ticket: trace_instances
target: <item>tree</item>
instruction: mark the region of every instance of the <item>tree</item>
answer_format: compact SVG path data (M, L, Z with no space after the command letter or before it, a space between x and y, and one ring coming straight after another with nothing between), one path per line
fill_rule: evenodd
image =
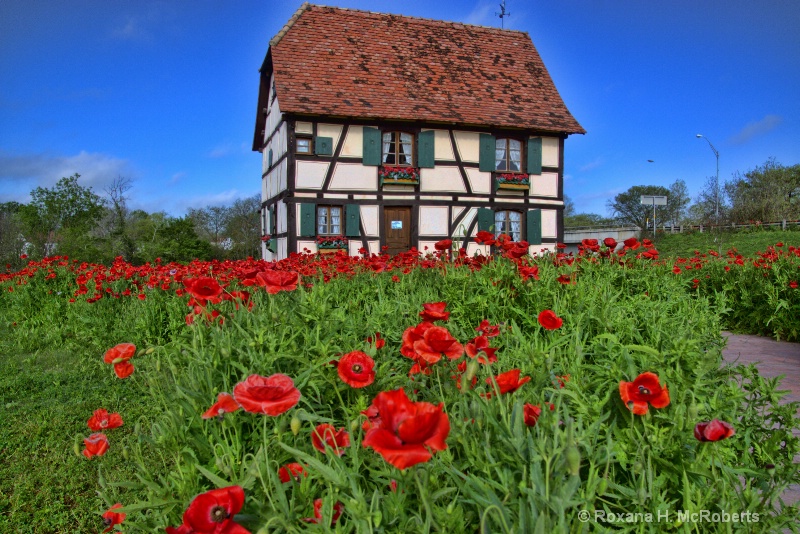
M4 265L8 265L13 269L17 269L21 267L24 262L20 257L25 251L25 239L22 232L22 226L20 218L20 212L23 205L17 202L11 201L10 202L0 203L0 264Z
M601 215L593 213L578 213L564 218L564 224L565 228L575 227L598 226L613 226L618 222L613 219L601 216Z
M576 214L575 205L573 200L568 196L565 193L563 197L564 207L563 214L565 218L570 217Z
M641 195L648 195L669 196L669 190L662 186L644 185L631 187L626 191L615 196L614 199L608 202L608 208L612 213L621 223L639 227L643 229L647 227L647 222L653 218L653 205L641 205ZM658 222L663 222L667 220L669 206L656 206L656 217Z
M725 184L724 191L731 202L730 219L737 222L759 221L768 222L786 220L795 220L800 218L800 163L788 168L778 163L774 159L770 159L762 165L742 175L738 171L731 181Z
M230 208L223 206L209 206L199 209L188 209L187 218L191 220L199 237L217 245L225 238L224 233L230 217Z
M136 253L136 243L130 234L129 229L127 202L128 198L126 194L132 187L131 179L119 176L104 190L110 206L110 249L113 257L120 255L128 261L132 261Z
M211 260L214 255L214 250L209 242L200 238L195 231L193 221L186 217L169 220L161 232L161 239L152 252L166 261L189 262L195 259L204 260Z
M682 224L686 217L691 198L688 193L688 189L684 180L678 178L669 188L667 210L669 219L664 222L678 226Z
M261 246L261 224L260 220L261 196L257 194L247 198L236 200L229 210L229 215L224 233L232 240L231 257L239 259L250 257L259 257Z
M728 205L725 200L725 196L720 188L716 187L716 177L708 177L703 187L698 194L695 201L689 209L689 217L693 223L709 226L719 224L724 224L727 219L728 213Z
M72 176L61 178L52 189L37 187L31 193L32 200L20 210L25 236L32 246L32 253L40 257L57 253L64 255L77 256L87 261L96 253L95 244L88 235L104 213L104 201L89 188L77 184L80 175L76 173Z

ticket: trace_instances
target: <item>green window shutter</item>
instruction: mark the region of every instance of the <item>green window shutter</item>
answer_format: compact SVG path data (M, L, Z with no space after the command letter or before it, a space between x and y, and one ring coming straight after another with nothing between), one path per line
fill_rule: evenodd
M268 163L267 167L269 170L272 166L273 162L273 151L271 148L268 152Z
M487 134L480 134L479 145L479 170L483 172L493 172L496 168L496 160L495 155L496 145L496 141L494 136Z
M315 223L316 217L316 205L311 203L302 203L300 206L300 237L316 237L316 227Z
M417 163L420 168L432 168L435 166L434 143L435 134L433 130L420 132L418 139L418 154Z
M267 248L270 252L275 253L277 252L277 240L276 236L277 231L276 218L276 207L271 207L268 211L269 224L270 232L270 238L268 242Z
M478 222L478 231L491 231L492 227L495 223L495 217L493 209L483 208L478 208L477 218Z
M527 231L526 240L532 245L540 245L542 242L542 230L541 209L535 209L527 211Z
M542 138L529 138L527 144L527 173L530 174L541 175L542 169Z
M314 153L317 155L332 155L333 153L332 143L333 139L330 137L322 137L318 136L314 138Z
M358 204L347 204L345 207L345 237L360 237L360 209Z
M381 165L381 131L375 128L365 127L363 129L363 165L377 166Z

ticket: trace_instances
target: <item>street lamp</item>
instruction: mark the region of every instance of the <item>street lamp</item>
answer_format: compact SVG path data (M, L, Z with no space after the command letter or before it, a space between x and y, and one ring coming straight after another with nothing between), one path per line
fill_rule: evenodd
M716 175L714 184L715 206L715 213L716 225L719 226L719 152L713 145L708 138L700 134L696 134L696 138L702 138L706 140L716 157Z

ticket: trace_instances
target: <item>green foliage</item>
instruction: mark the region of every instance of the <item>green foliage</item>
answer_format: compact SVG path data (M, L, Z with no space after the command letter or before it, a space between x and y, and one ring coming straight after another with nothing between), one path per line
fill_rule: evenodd
M768 293L786 273L782 265L773 266L776 276L757 287L748 270L709 293L693 288L688 277L671 274L671 265L654 265L631 259L626 267L604 261L560 265L539 260L539 280L522 281L513 263L495 260L476 271L446 263L407 272L355 272L326 281L311 273L295 291L270 295L251 286L253 309L226 301L211 306L225 320L208 323L198 314L192 327L184 323L187 297L143 287L144 298L67 302L75 288L64 265L53 265L54 279L41 269L24 285L0 292L0 348L6 357L1 380L2 402L12 403L13 424L3 430L3 441L23 450L12 466L0 467L0 480L11 480L26 471L25 484L46 484L47 470L33 467L22 442L34 431L22 420L37 421L47 431L48 461L62 461L76 483L68 493L82 496L80 511L70 516L63 507L34 516L41 500L29 506L16 497L5 498L2 520L43 522L38 532L99 530L99 513L117 501L126 505L125 532L157 532L177 523L192 497L210 488L239 483L248 495L240 522L253 532L329 531L328 524L306 524L315 499L323 498L323 515L329 519L334 502L342 502L345 510L334 529L339 532L564 532L615 529L638 531L680 530L675 511L759 512L758 532L793 528L798 509L779 503L780 489L800 479L792 458L798 453L796 403L779 408L778 381L761 379L754 368L721 368L721 319L729 305L710 293L730 295L740 286ZM451 425L446 448L429 461L400 472L363 444L363 412L378 392L402 388L416 400L444 404ZM439 361L428 375L407 376L411 362L398 353L404 331L418 323L422 303L445 301L451 318L442 324L463 344L470 340L482 319L501 326L501 334L491 340L499 361L479 368L476 390L456 388L457 362ZM221 392L229 392L249 375L289 374L303 395L298 406L275 418L239 411L211 421L200 418ZM93 410L101 406L121 412L127 424L112 436L112 450L91 462L66 454ZM620 401L619 382L653 370L669 388L671 405L636 417ZM330 362L355 349L376 357L376 383L358 391L342 383ZM125 340L156 350L133 358L137 370L129 380L116 380L101 359L104 349ZM311 448L310 433L321 422L348 429L352 443L341 457ZM596 517L632 512L673 513L663 524L580 523L578 513L584 510ZM733 423L738 434L718 443L700 443L692 436L695 423L717 418ZM485 398L492 377L516 367L532 380L514 393ZM306 465L309 476L285 485L278 480L277 468L293 460ZM536 315L550 308L565 321L558 331L543 330ZM47 395L63 405L70 418L48 422ZM537 426L526 426L522 418L526 402L543 407ZM95 465L102 466L98 500L90 496L86 477L96 474ZM388 344L378 351L363 340L379 331ZM556 278L569 269L577 272L575 285L562 285ZM715 278L725 279L724 263L702 266ZM115 293L137 280L134 276L110 282ZM726 531L730 524L695 524L701 531ZM28 359L34 350L50 351L54 359ZM18 400L21 391L37 391L31 402ZM221 276L220 264L207 264L206 271ZM743 308L754 305L753 299L739 299ZM291 418L301 421L294 433Z
M641 205L641 195L648 195L667 196L669 201L670 190L661 186L641 185L631 187L626 191L615 196L613 200L608 202L608 208L622 224L637 226L646 229L648 220L652 224L653 215L654 211L652 205ZM655 212L657 221L664 221L669 218L669 205L665 206L656 206Z
M771 222L785 220L800 220L800 163L790 167L784 166L771 159L760 166L743 174L738 173L723 187L731 203L729 215L731 220L741 223L752 221Z
M800 247L800 228L796 227L783 232L779 228L769 227L760 228L731 230L709 230L702 232L697 231L671 234L658 232L656 246L662 258L694 257L696 251L703 253L714 251L723 254L732 249L746 257L755 257L757 252L764 251L777 242L783 242L786 248L790 245Z

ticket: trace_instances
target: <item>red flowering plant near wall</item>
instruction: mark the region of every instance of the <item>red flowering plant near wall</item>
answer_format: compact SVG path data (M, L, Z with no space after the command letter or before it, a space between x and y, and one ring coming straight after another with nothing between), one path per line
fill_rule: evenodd
M317 246L321 249L333 249L346 248L348 244L348 240L345 236L341 235L335 235L333 236L318 236L316 239Z
M524 173L500 173L496 175L496 179L499 184L509 184L526 185L530 185L530 178L528 174Z
M399 166L384 166L379 169L379 177L383 184L390 183L393 181L401 183L411 182L415 183L419 183L420 174L418 168Z

